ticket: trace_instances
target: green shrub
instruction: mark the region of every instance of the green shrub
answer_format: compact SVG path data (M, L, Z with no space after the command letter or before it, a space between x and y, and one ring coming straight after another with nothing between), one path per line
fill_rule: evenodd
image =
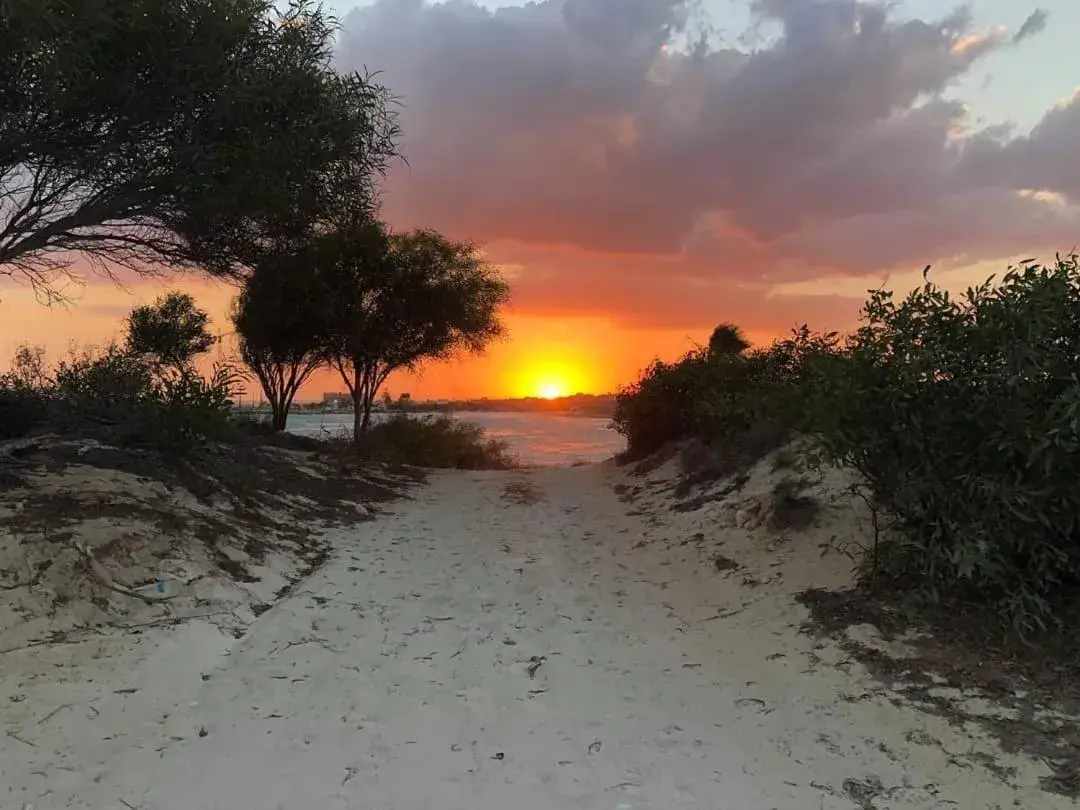
M828 461L854 466L865 478L877 503L897 518L900 539L887 547L885 570L932 602L960 598L992 606L1024 634L1043 629L1075 594L1080 580L1080 385L1080 272L1075 255L1046 268L1028 264L1011 270L996 287L989 281L956 299L930 282L898 304L887 290L873 293L865 305L863 327L850 337L844 353L815 359L801 393L809 420Z
M74 419L97 418L111 422L118 422L131 417L136 409L153 401L155 383L152 365L112 343L99 351L85 350L59 362L55 375L55 392Z
M216 365L208 379L189 368L171 368L111 343L100 350L83 350L58 363L54 376L45 375L41 353L24 347L17 353L10 372L0 376L0 438L19 437L39 428L70 434L97 437L122 444L146 445L172 457L184 454L200 441L225 439L232 431L232 395L240 378L229 364Z
M709 362L708 354L695 350L672 364L656 360L644 370L639 380L617 393L611 426L627 440L627 459L637 459L656 451L666 444L691 435L699 383Z
M44 350L39 347L24 345L18 348L8 372L0 375L0 439L14 439L23 437L45 426L49 422L51 400L52 380L45 371Z
M654 360L637 382L618 393L612 427L627 439L627 459L637 459L656 451L670 442L691 437L707 440L720 453L734 453L744 460L753 461L781 444L802 418L799 391L804 367L809 359L836 353L837 335L813 333L806 326L794 331L792 337L744 354L696 349L672 364Z
M151 399L145 406L137 410L131 431L125 438L130 443L147 443L170 455L183 455L203 441L224 441L234 433L232 398L239 382L239 376L232 366L225 364L216 364L208 379L188 368L177 370L158 370L151 391Z
M364 457L379 461L425 467L476 470L494 470L511 469L519 466L504 442L486 437L483 428L442 415L418 418L403 414L395 414L387 419L374 423L362 437L357 448Z

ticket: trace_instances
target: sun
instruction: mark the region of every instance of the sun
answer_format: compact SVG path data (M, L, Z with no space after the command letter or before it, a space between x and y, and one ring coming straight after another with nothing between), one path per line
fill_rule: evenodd
M545 357L539 358L524 356L513 371L508 387L516 397L541 399L550 401L564 399L587 389L587 379L581 368L571 359Z
M565 387L557 382L546 381L539 384L537 391L538 396L543 399L553 400L565 396Z

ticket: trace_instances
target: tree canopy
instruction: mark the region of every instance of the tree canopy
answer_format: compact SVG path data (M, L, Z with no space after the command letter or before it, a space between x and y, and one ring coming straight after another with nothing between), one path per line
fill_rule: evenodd
M371 409L381 386L394 371L415 370L428 362L446 360L462 354L480 352L505 333L499 311L509 297L509 287L473 243L454 241L430 229L391 234L380 225L362 225L338 244L342 249L326 267L327 281L336 294L325 353L331 365L337 369L353 397L356 415L355 433L359 437L369 426Z
M162 264L196 267L218 275L237 275L291 241L302 239L345 197L365 206L374 196L373 180L396 152L398 131L390 97L369 75L340 75L329 66L336 23L317 6L296 0L282 13L272 0L98 0L92 4L61 0L6 0L0 7L0 273L27 278L45 293L54 293L56 279L79 255L100 269L122 264L142 273Z
M473 244L453 241L430 229L395 233L368 215L339 220L338 226L314 237L299 249L261 263L247 281L234 307L233 317L241 342L242 357L258 378L274 410L275 427L283 430L289 406L302 383L324 363L339 372L354 402L356 437L367 430L374 401L386 379L397 370L416 370L425 363L482 351L504 332L499 313L509 294L506 283Z
M188 294L173 292L160 296L153 305L139 306L132 310L126 321L126 348L132 354L146 357L163 366L180 370L186 369L197 356L206 352L218 341L210 331L208 314L196 306L194 299Z
M325 346L333 291L325 285L325 277L310 249L267 258L258 264L243 286L233 305L231 318L237 334L240 356L257 379L271 407L273 429L284 430L290 408L299 390L325 361Z
M716 357L740 355L752 345L745 338L740 327L730 323L720 323L711 334L708 346L709 354Z

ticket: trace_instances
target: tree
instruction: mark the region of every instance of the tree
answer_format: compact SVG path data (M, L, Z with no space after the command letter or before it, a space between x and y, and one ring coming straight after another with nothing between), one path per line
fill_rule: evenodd
M342 198L370 206L374 194L373 181L396 152L397 125L387 91L364 74L339 75L330 66L336 23L306 0L296 0L282 13L273 0L102 0L90 4L61 0L3 0L0 11L0 273L26 278L47 296L58 296L56 281L79 256L101 271L120 264L142 274L168 266L196 267L217 275L245 274L260 257L304 238Z
M357 442L369 427L371 408L382 385L395 370L417 370L427 362L445 360L464 353L479 353L505 332L498 312L509 296L509 287L473 244L453 241L429 229L393 234L377 222L360 221L339 231L327 242L324 267L328 288L334 290L333 307L324 351L330 365L339 372L354 402L354 437Z
M29 392L46 392L53 382L46 368L46 355L44 347L27 344L20 344L16 350L11 362L10 370L4 374L0 374L0 388L9 388Z
M299 390L323 363L329 296L312 251L303 251L269 258L260 263L245 283L233 306L231 316L238 338L241 358L258 380L272 411L272 428L278 432L285 429L289 412Z
M710 355L716 357L735 356L740 355L752 345L745 339L740 328L732 323L721 323L713 331L709 339L708 350Z
M131 354L150 358L156 365L180 371L188 369L195 357L208 351L217 341L210 331L208 314L197 307L193 298L188 294L172 292L158 298L154 304L135 307L128 316L126 324L125 347Z

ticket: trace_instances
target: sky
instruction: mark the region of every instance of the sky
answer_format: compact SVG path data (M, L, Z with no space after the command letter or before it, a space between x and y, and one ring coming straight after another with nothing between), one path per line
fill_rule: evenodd
M395 165L383 188L383 215L395 228L434 227L453 237L478 241L511 281L514 299L506 315L511 337L483 357L427 369L417 378L392 378L391 391L421 397L518 396L549 388L600 393L627 383L654 357L675 359L722 321L738 323L755 342L768 342L804 322L823 330L855 326L866 290L884 283L902 292L917 284L927 263L940 283L958 290L1029 255L1046 259L1080 245L1080 57L1072 42L1080 26L1080 4L1072 0L977 0L966 5L920 0L885 3L842 0L553 0L507 3L330 0L342 24L335 60L340 70L374 69L399 98L407 164ZM41 310L23 289L1 288L0 353L27 339L60 353L69 342L100 342L116 332L119 315L165 289L159 281L120 290L98 281L87 285L68 310ZM165 286L188 290L220 320L233 291L188 278ZM342 386L323 376L304 392L310 397Z

